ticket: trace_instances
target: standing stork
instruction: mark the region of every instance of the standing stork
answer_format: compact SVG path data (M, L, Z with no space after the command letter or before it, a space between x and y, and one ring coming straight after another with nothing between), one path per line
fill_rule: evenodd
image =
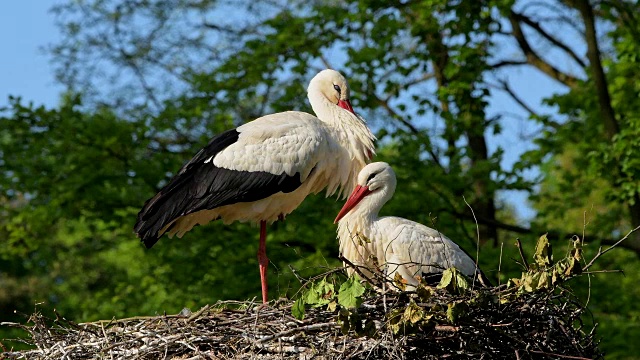
M385 275L394 278L396 273L401 275L408 285L414 287L418 285L417 277L432 274L441 273L445 268L455 267L464 274L471 277L477 275L482 285L489 285L488 280L476 265L470 256L455 243L436 230L415 222L399 217L379 217L378 214L383 205L392 198L396 188L396 177L392 168L385 162L376 162L365 166L358 175L356 187L335 219L338 224L338 234L341 255L354 264L365 267L365 275L369 276L380 268L384 269Z
M269 260L266 254L266 224L283 218L299 206L306 196L326 189L327 197L335 193L346 195L354 188L357 174L374 154L374 137L363 119L356 115L350 103L348 82L338 71L324 69L312 79L307 90L310 103L317 117L304 112L291 111L267 115L216 136L188 162L179 171L157 194L146 202L138 215L134 230L148 249L152 247L164 233L180 237L197 225L220 219L226 224L236 221L260 223L260 239L257 256L259 261L263 302L267 303L267 268Z

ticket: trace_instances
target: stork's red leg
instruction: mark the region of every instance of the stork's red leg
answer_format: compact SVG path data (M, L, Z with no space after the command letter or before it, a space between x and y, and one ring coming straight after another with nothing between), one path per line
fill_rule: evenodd
M268 300L267 269L269 260L266 254L266 221L260 221L260 235L259 246L257 256L259 263L260 274L261 278L262 294L263 303L266 304Z

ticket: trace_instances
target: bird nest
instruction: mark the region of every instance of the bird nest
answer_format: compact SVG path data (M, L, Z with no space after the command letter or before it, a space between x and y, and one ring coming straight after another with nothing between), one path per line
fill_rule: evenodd
M30 338L21 340L35 348L30 350L0 354L1 359L234 359L254 358L273 359L293 358L300 359L380 359L503 358L516 359L559 358L582 359L601 358L593 332L585 330L581 321L582 307L566 290L531 293L503 303L498 301L501 288L470 290L462 294L452 294L448 289L433 289L423 294L412 292L383 294L371 292L362 297L358 307L350 310L338 307L332 311L328 305L306 308L303 321L292 316L292 303L286 299L264 306L251 302L228 301L205 307L194 313L184 311L180 314L143 317L86 323L76 323L56 314L56 318L49 318L40 313L32 314L27 324L9 324L27 331Z
M604 357L598 349L594 328L583 325L582 316L586 310L565 286L567 280L578 275L593 264L593 260L582 268L580 240L575 240L566 257L556 262L551 261L550 251L543 244L536 249L535 264L527 264L522 276L500 286L479 289L454 269L447 269L436 287L422 283L410 292L401 279L389 279L384 284L386 291L377 286L367 285L356 275L344 280L344 272L336 270L305 283L295 300L281 299L265 305L250 302L224 301L209 305L193 313L185 309L180 314L130 318L86 323L76 323L59 314L49 317L37 312L30 316L26 324L6 323L1 325L20 328L28 333L28 337L18 340L32 346L31 350L11 351L4 348L0 359L254 359L433 359L452 358L495 359L499 358L518 359L598 359Z

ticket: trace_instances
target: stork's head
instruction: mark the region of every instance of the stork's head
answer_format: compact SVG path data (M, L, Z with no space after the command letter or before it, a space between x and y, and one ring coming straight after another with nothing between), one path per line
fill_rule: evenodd
M349 100L350 92L346 79L337 71L331 69L327 69L318 73L311 81L308 88L308 94L315 112L318 113L315 107L314 100L318 95L326 99L330 102L350 112L355 114Z
M377 214L381 208L394 194L396 187L396 176L390 165L384 162L375 162L367 165L360 171L356 187L335 219L334 223L336 223L351 211L357 211L369 214Z

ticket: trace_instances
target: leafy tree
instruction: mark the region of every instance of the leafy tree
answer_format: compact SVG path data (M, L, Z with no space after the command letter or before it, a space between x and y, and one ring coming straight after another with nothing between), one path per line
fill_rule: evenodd
M164 239L151 251L143 251L131 231L137 209L213 134L270 112L293 109L309 111L303 91L315 71L328 66L342 70L349 78L355 105L379 135L379 158L393 164L399 179L397 195L385 210L438 228L470 250L475 247L477 218L481 240L499 244L520 234L529 250L539 232L550 231L556 235L583 233L583 209L594 208L585 231L588 238L606 243L640 222L636 145L638 128L638 4L630 1L529 1L487 0L473 2L435 1L257 1L235 2L164 0L94 0L63 3L54 7L64 39L50 48L59 80L68 87L69 94L57 109L38 108L15 99L0 119L0 166L0 201L3 205L0 234L11 245L0 249L0 280L8 284L0 299L3 309L18 308L28 313L36 299L83 319L180 310L223 298L243 298L257 295L256 229L244 224L225 226L216 223L193 230L182 239ZM338 264L332 219L340 204L313 196L268 235L268 253L277 272L271 274L273 296L297 289L297 281L288 264L304 277ZM509 120L511 108L489 116L488 98L498 92L508 95L530 117L523 121L538 127L534 146L513 168L502 165L506 149L489 146ZM520 95L528 85L509 80L514 67L529 67L564 86L566 93L549 93L544 114ZM504 190L527 190L539 215L528 228L516 222L512 210L498 200ZM500 248L484 246L480 263L495 277ZM532 181L524 175L529 168L540 169L541 177ZM635 314L638 308L626 303L616 314ZM626 254L628 274L637 269L637 260ZM593 293L612 293L614 284L601 284ZM500 278L519 269L503 262ZM624 245L640 252L640 237ZM505 245L505 260L514 248ZM608 329L621 328L612 320Z

